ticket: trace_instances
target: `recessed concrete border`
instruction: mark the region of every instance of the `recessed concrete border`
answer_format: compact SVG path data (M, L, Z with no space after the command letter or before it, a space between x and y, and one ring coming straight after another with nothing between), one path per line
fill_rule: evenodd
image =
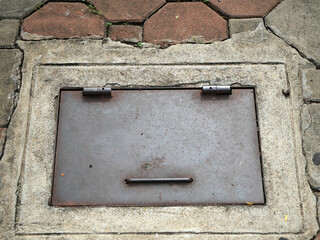
M276 231L295 233L300 231L302 223L295 167L290 114L290 101L283 96L282 89L287 89L285 70L283 65L230 65L200 66L176 65L166 66L162 65L126 66L120 66L116 65L106 66L45 66L41 65L36 68L33 76L30 119L27 138L21 205L19 215L19 226L23 224L23 232L36 233L41 229L42 233L53 232L107 232L105 228L112 232L186 232L190 231L203 232L259 232L268 233ZM200 207L114 208L107 207L95 208L60 208L48 206L50 200L56 124L55 120L56 110L55 98L61 87L100 86L116 83L122 86L132 85L145 86L167 86L169 81L174 81L178 84L182 84L200 86L199 82L215 82L219 84L225 84L236 83L257 86L257 98L260 126L266 192L267 206L230 206L226 215L225 207L220 206L212 207ZM70 224L70 229L60 229L63 222ZM290 221L284 222L286 213L290 217ZM39 222L35 227L33 222ZM220 221L220 224L212 224Z
M137 49L123 44L90 40L78 41L18 42L25 52L23 80L19 103L8 131L7 147L0 165L1 186L0 197L3 201L0 230L9 238L14 235L24 239L34 239L38 236L57 238L62 235L67 239L106 239L118 234L119 239L139 238L154 239L163 236L167 239L201 239L205 238L216 239L279 239L279 235L293 239L307 239L315 235L318 228L316 216L316 200L309 187L305 178L305 159L302 154L300 125L301 89L301 70L313 67L280 40L267 32L260 26L256 31L234 35L233 38L224 42L207 45L182 45L163 50L152 48ZM56 98L59 87L115 85L120 86L200 86L209 82L215 84L240 84L257 86L257 96L267 203L265 206L230 206L143 208L112 208L108 207L82 208L59 208L49 206L56 121ZM291 89L291 95L288 99L282 94L282 90Z

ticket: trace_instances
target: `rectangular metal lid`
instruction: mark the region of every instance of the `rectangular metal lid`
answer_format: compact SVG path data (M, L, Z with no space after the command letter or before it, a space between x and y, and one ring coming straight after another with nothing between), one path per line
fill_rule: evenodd
M254 93L254 88L247 89L233 89L231 95L219 95L203 94L201 89L178 89L112 90L112 98L101 96L83 96L82 90L61 90L52 199L52 204L60 206L85 205L136 206L210 205L215 204L244 204L248 202L264 204L264 198Z

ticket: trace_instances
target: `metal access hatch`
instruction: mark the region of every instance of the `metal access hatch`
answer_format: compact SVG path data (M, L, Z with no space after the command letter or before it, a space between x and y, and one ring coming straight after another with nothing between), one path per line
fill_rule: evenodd
M207 86L202 88L156 89L113 89L103 88L61 89L60 94L56 150L52 196L52 205L63 206L89 205L126 206L165 206L196 205L265 203L262 177L258 127L256 113L254 88L238 88Z

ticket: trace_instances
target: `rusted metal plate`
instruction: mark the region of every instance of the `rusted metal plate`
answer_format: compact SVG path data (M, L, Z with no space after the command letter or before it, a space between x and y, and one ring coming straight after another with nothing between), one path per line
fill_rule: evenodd
M233 89L232 95L203 95L200 89L188 89L156 90L147 89L143 90L112 90L113 98L83 96L81 90L61 90L52 199L52 204L60 206L87 205L132 206L214 205L212 204L243 204L250 202L257 204L265 204L264 196L254 94L254 89Z

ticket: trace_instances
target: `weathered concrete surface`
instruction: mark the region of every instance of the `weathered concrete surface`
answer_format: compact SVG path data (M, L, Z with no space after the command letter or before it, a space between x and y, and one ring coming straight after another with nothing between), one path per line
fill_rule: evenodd
M302 81L303 91L303 98L307 100L318 101L320 101L320 70L312 69L304 72L303 73Z
M295 50L287 46L283 41L269 33L261 25L254 31L236 34L232 39L207 45L181 45L162 50L150 47L141 49L110 41L78 40L61 41L17 42L25 51L23 74L24 79L18 106L8 129L6 151L0 163L0 200L0 233L10 239L112 239L116 237L122 239L270 239L278 240L281 236L292 240L310 239L318 229L316 207L316 200L305 178L305 159L302 152L300 121L300 111L302 95L300 72L313 67L310 63L300 57ZM267 202L266 206L209 206L205 207L119 208L112 207L62 208L52 207L48 204L50 199L56 123L57 96L59 88L79 86L199 86L210 83L215 84L233 84L256 85L265 186ZM281 93L290 87L292 94L287 98Z
M263 23L263 19L261 18L252 18L250 19L230 19L229 22L229 32L231 36L234 34L235 34L243 32L252 31L256 29L259 25L259 24Z
M320 205L320 192L315 192L315 195L317 199L317 207L318 211L317 212L318 218L318 222L320 222L320 211L319 213ZM320 229L318 234L319 236L320 231Z
M14 107L16 103L16 91L20 86L20 79L21 81L20 72L20 66L22 58L22 53L18 50L14 50L4 49L0 51L0 73L1 71L0 80L0 127L6 127L8 123Z
M124 66L118 65L82 67L64 66L39 66L35 73L31 112L26 157L31 160L25 161L24 179L19 217L18 232L27 234L37 231L44 233L57 231L70 232L85 232L89 231L102 232L107 228L112 232L186 232L190 231L209 232L246 232L267 233L276 230L281 233L290 232L298 232L302 227L302 220L300 212L300 205L294 159L290 120L290 102L282 93L282 89L287 87L285 69L283 65L242 65L204 66L198 65L188 66L174 65L170 66L152 65L141 66ZM69 87L88 85L107 85L130 86L134 85L145 86L164 86L177 85L196 86L212 83L224 84L236 83L240 84L257 85L257 99L258 103L263 158L265 166L264 171L265 185L268 190L267 197L269 206L262 207L234 206L229 209L228 218L224 218L224 211L217 207L196 208L198 207L150 208L143 210L139 208L108 208L100 209L90 208L77 210L77 221L72 221L71 216L73 210L62 209L47 206L51 192L51 174L48 174L52 168L54 153L54 131L56 127L55 118L55 102L51 100L55 98L59 88L67 83ZM59 223L67 221L73 225L72 229L60 228ZM250 221L257 216L270 221ZM285 199L291 195L290 203L278 199ZM289 222L284 221L285 214L290 216ZM272 79L277 79L276 87L270 87L275 83ZM278 148L284 148L286 152L274 150ZM277 186L271 186L278 181L283 182ZM161 217L162 221L150 221ZM100 224L93 227L98 218ZM211 225L220 220L220 224ZM241 222L235 225L229 222ZM222 217L229 221L221 221ZM39 225L33 223L39 221Z
M320 5L318 0L285 0L277 6L265 19L266 24L275 34L283 39L289 44L295 47L308 58L314 61L320 67L320 13Z
M307 159L307 166L309 181L312 187L320 192L320 104L316 104L304 104L302 110L301 116L302 120L303 144L304 153Z
M48 0L0 0L0 17L13 17L20 18L25 16L29 13L36 9L41 5L47 1Z
M4 20L0 20L0 45L5 46L13 46L14 44L19 31L20 20L10 19L2 19Z
M6 134L6 130L8 129L4 128L0 128L0 157L1 157L3 153L4 143L5 145Z

